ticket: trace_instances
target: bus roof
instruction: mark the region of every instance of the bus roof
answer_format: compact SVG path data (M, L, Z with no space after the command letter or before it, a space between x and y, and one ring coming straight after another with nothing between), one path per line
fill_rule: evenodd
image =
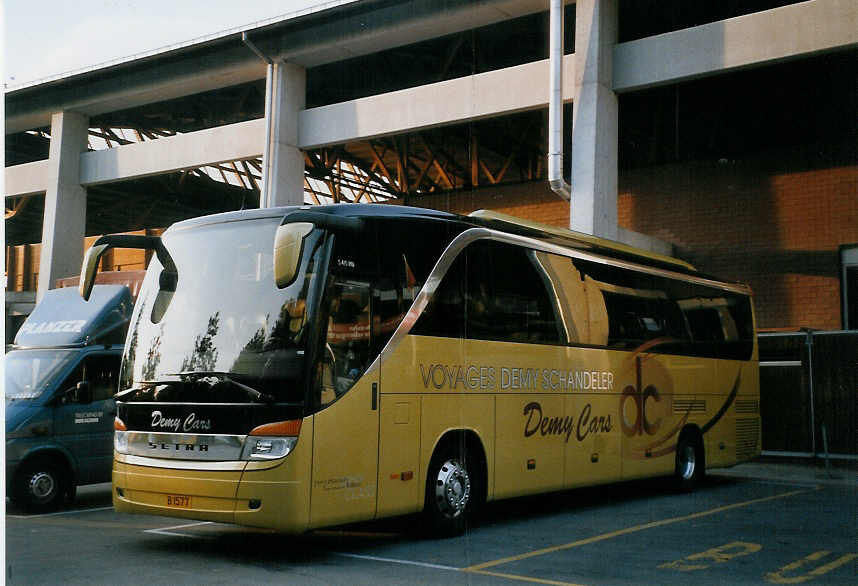
M544 240L552 240L564 246L588 250L607 255L664 267L683 272L696 272L695 267L689 263L673 257L641 249L619 242L587 234L540 223L489 210L480 210L470 213L468 217L475 220L481 225L498 230L517 233Z
M426 218L467 222L467 218L451 213L425 208L397 205L363 204L331 204L319 206L311 205L251 209L227 212L192 218L175 223L168 230L172 231L206 225L236 221L277 217L281 218L290 213L300 211L310 211L341 216L357 217L418 218Z

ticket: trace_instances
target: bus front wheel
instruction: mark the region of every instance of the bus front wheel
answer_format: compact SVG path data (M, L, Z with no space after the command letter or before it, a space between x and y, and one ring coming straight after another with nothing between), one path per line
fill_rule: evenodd
M432 462L427 479L427 487L425 509L433 532L442 535L458 535L464 532L466 524L474 506L476 492L475 477L467 450L448 448L437 453Z

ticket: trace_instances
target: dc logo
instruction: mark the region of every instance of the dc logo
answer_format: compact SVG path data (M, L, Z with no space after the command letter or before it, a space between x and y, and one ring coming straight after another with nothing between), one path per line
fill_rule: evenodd
M645 435L654 436L660 428L662 423L662 417L651 419L647 417L647 406L662 402L661 396L657 388L653 384L642 388L641 357L636 356L636 386L629 385L624 389L620 399L620 418L622 430L626 436Z

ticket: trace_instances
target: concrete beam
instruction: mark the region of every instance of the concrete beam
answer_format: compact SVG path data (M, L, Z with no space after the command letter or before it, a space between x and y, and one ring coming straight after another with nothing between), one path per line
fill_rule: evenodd
M353 11L343 13L341 18L329 21L310 22L303 26L294 26L260 41L260 45L266 53L282 60L310 67L373 53L392 48L465 31L548 10L547 0L413 0L388 2L363 2ZM565 0L566 5L575 0Z
M617 231L617 241L630 245L640 249L646 250L667 256L674 256L676 252L674 245L666 241L647 235L633 231L618 226Z
M617 0L578 0L576 7L576 51L577 63L572 128L570 226L572 230L610 239L617 240L618 138L618 100L612 88L612 58L617 36Z
M19 197L38 194L46 192L48 183L48 176L49 160L41 160L33 162L7 167L5 169L5 197Z
M615 91L624 92L693 79L746 67L763 65L774 62L834 50L858 46L858 3L853 0L813 0L620 44L614 48L614 63L613 86Z
M302 150L420 129L548 106L548 60L510 68L337 104L299 111L297 146ZM81 183L87 186L126 180L229 161L259 157L263 154L267 125L264 119L255 120L81 154ZM20 196L44 192L46 188L47 160L6 168L6 197ZM571 101L574 84L574 55L564 57L564 100Z
M549 64L547 59L522 65L331 105L308 109L299 114L299 147L305 149L412 131L523 111L547 107L549 94ZM573 96L575 58L567 54L564 58L564 80L563 99L570 102Z
M299 113L305 108L306 90L306 73L304 67L286 63L275 63L269 66L266 94L266 129L260 207L273 207L289 205L302 205L304 201L304 156L298 146Z
M263 150L265 131L265 119L259 119L150 141L83 153L80 157L81 163L81 184L88 186L137 178L199 167L222 162L261 157Z
M51 80L45 84L14 88L6 92L6 134L48 126L52 112L72 110L91 116L176 98L265 78L265 65L242 43L240 31L223 37L68 77ZM546 0L400 0L391 2L361 2L352 4L332 5L330 9L296 12L294 17L274 24L260 23L257 28L246 29L256 44L275 59L309 67L380 51L547 10Z
M17 91L7 92L6 127L7 134L48 126L52 112L70 109L93 117L97 115L163 101L265 78L265 66L246 48L237 41L236 47L210 56L196 56L183 59L170 59L158 66L148 67L140 63L130 72L117 72L111 75L90 76L75 82L68 80L63 82L30 87Z
M48 181L45 199L40 266L37 289L37 301L41 299L49 289L55 288L56 279L79 274L83 256L83 242L85 230L86 204L86 190L80 183L80 154L87 147L88 129L88 117L71 111L53 114L51 126L51 138L49 152Z

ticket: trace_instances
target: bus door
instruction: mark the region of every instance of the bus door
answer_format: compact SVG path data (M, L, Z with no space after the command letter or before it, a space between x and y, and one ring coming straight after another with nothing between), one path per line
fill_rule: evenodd
M378 369L367 373L371 360L371 325L373 320L370 284L363 282L334 278L327 291L328 321L322 356L317 369L315 388L318 411L314 417L313 436L313 464L311 498L311 526L346 522L374 517L376 512L379 414L378 403Z

